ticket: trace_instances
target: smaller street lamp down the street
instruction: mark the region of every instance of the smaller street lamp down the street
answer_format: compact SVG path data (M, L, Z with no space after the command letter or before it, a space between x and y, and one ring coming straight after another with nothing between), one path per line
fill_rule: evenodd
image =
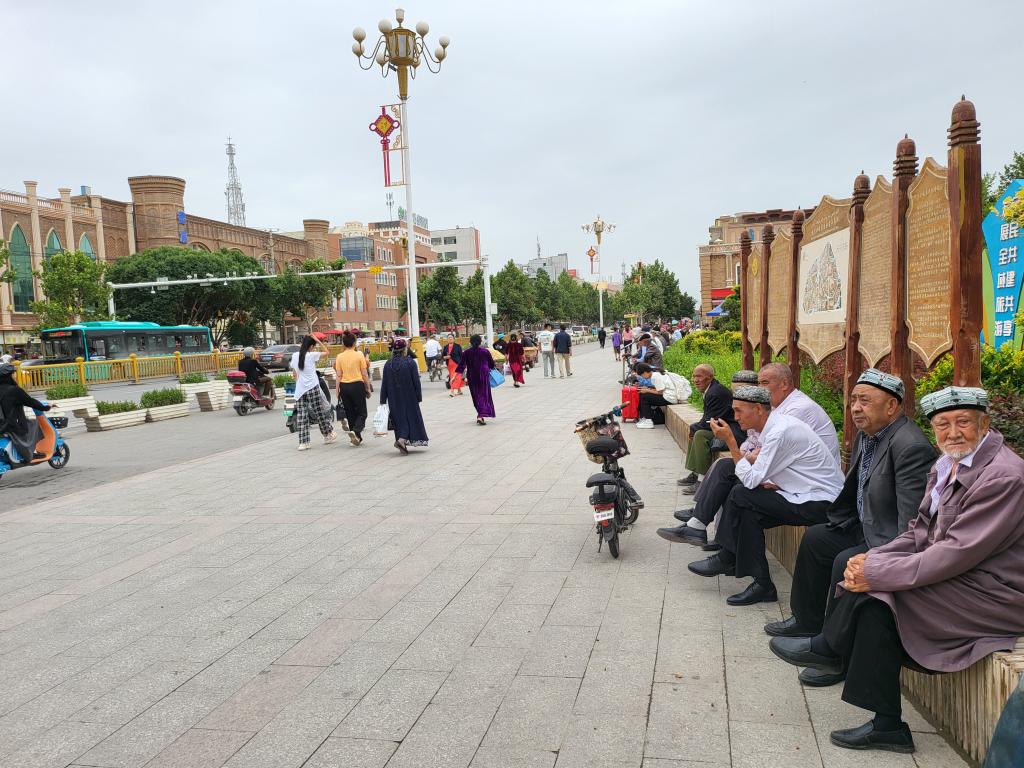
M596 255L598 279L599 307L599 326L604 327L603 304L603 295L605 283L601 274L601 269L600 254L602 233L610 233L615 230L616 226L614 223L605 223L598 214L594 221L590 223L582 225L582 230L588 233L594 234L596 239Z

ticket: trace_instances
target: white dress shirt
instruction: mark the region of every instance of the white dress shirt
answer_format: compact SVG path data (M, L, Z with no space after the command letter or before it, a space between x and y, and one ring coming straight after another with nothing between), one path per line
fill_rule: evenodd
M837 465L840 463L840 452L836 429L826 412L813 400L800 390L794 389L790 393L777 408L772 409L772 415L781 414L795 417L809 426L819 437L831 453Z
M821 440L806 423L797 418L773 411L760 435L762 446L753 465L745 458L736 463L735 474L745 487L752 489L768 482L778 486L778 492L791 503L800 504L812 501L834 501L842 489L844 478L837 462Z
M424 353L425 357L429 358L433 357L437 357L441 355L441 345L436 339L430 339L425 343Z

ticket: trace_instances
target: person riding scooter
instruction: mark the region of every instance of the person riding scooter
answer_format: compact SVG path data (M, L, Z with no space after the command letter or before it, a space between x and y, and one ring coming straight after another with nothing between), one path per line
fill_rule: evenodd
M42 436L37 421L27 419L24 412L25 407L48 412L52 405L42 403L32 397L15 382L16 367L9 363L0 364L0 434L6 434L11 440L23 463L45 457L34 449Z
M257 389L260 393L261 397L273 399L274 395L273 381L268 368L254 358L255 349L250 346L243 349L243 357L239 360L238 369L246 374L246 381Z

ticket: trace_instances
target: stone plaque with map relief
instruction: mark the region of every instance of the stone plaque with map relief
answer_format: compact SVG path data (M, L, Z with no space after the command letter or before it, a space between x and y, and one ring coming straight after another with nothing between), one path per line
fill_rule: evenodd
M748 340L752 348L756 350L759 346L761 333L761 295L764 260L762 252L762 245L753 245L748 261L748 270L746 280L747 302L747 326Z
M907 213L907 319L909 330L908 344L922 359L928 367L952 345L950 322L950 219L947 185L947 170L931 158L927 157L918 176L909 188L909 207Z
M825 195L804 224L800 251L797 308L797 325L799 332L799 347L810 355L816 364L844 347L845 318L847 301L850 233L849 221L850 199L837 200Z
M876 180L874 188L864 203L864 220L862 225L861 260L858 312L859 350L864 356L869 366L876 366L881 359L891 351L891 320L892 222L892 186L880 175Z
M773 354L777 354L788 345L788 329L790 306L793 299L791 295L791 287L792 237L787 233L779 232L772 244L768 267L769 273L769 292L767 308L769 346Z

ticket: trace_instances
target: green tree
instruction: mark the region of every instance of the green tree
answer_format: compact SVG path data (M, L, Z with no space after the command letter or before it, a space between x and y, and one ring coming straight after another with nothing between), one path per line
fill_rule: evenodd
M272 298L269 306L275 313L275 320L280 314L285 313L306 321L308 330L312 332L313 327L320 315L329 312L333 300L340 297L349 284L348 275L328 275L305 277L298 274L304 272L314 272L343 269L345 261L341 259L329 263L320 259L311 259L304 261L297 270L289 267L281 274L269 281Z
M533 283L511 259L502 270L492 277L492 289L495 302L498 308L498 318L509 328L517 326L524 322L534 322L541 316L536 304L536 297Z
M1024 179L1024 152L1014 152L1011 161L1004 167L999 175L997 190L994 196L994 204L1000 200L1005 192L1010 183L1017 179ZM992 174L986 174L988 177ZM987 210L983 211L987 214Z
M651 301L648 311L651 316L665 322L672 318L679 318L683 309L683 297L675 274L666 268L660 261L656 260L653 264L642 266L642 282L647 288L650 293Z
M552 281L546 270L538 269L534 282L537 308L544 319L555 320L561 316L561 309L559 303L559 293L557 284Z
M579 309L577 283L568 272L562 271L554 283L555 293L555 302L556 314L552 319L558 321L564 321L570 323L577 319L575 316Z
M485 308L483 271L479 268L467 280L460 292L460 305L462 312L462 318L467 328L474 324L482 324L486 323Z
M13 283L17 276L15 271L12 266L9 248L4 240L0 239L0 283Z
M692 318L696 312L696 300L687 292L683 292L681 297L680 308L678 319Z
M733 293L723 301L721 307L723 311L723 315L715 318L713 324L714 330L731 331L739 331L741 318L740 288L737 286L733 288Z
M42 270L37 273L45 299L30 303L31 311L38 316L37 330L68 325L85 320L106 318L107 302L110 292L104 277L107 265L77 251L72 252L64 251L53 255L44 261Z
M984 218L994 207L996 200L995 190L997 183L997 174L993 173L985 173L982 177L981 187L982 217Z
M438 325L455 325L463 319L462 296L462 286L459 280L457 267L434 267L428 281L420 281L419 299L424 318Z

